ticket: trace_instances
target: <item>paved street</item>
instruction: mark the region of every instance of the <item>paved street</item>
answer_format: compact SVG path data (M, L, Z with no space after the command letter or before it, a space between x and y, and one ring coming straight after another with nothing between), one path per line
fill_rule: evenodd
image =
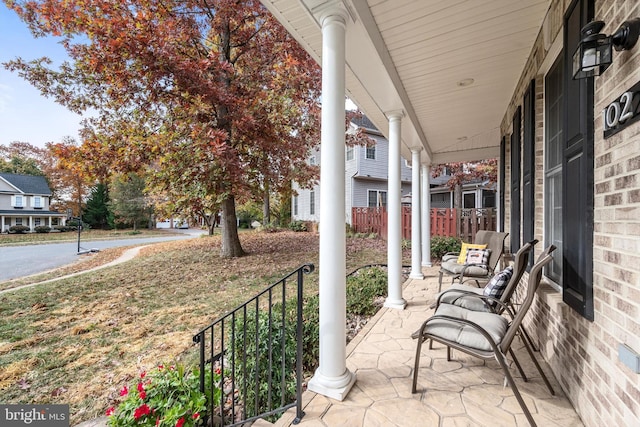
M77 241L71 242L32 245L0 247L0 282L43 272L75 262L78 258L78 245ZM114 240L80 241L81 250L99 249L98 250L116 247L147 244L166 241L186 239L196 237L204 232L200 230L188 230L180 230L181 234L173 234L162 237L133 238Z

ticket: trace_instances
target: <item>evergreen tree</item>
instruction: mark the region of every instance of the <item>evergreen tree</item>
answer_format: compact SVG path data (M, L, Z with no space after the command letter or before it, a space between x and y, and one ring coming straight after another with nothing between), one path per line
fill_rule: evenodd
M89 224L93 228L108 229L113 227L113 216L109 208L108 201L109 203L108 189L105 184L99 183L92 190L86 204L85 210L83 214L83 220Z

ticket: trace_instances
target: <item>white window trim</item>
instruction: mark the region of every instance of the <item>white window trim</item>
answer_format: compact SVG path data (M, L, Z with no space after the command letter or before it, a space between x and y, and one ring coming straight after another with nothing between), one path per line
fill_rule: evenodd
M365 159L368 160L376 160L377 156L377 144L374 144L374 145L367 147L365 147ZM373 157L368 157L368 154L370 149L374 150L373 151Z

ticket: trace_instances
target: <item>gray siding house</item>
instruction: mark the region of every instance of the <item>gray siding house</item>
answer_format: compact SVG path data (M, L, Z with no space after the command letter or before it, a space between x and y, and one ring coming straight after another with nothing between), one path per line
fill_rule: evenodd
M11 227L17 225L28 226L32 232L38 226L51 226L60 225L65 221L66 215L50 210L50 200L52 193L45 178L41 176L22 175L7 173L0 173L0 231L8 232Z
M352 225L352 207L386 207L388 168L388 141L365 116L352 122L353 130L360 128L376 143L367 147L363 146L347 147L345 155L345 222ZM298 220L319 222L320 184L316 183L312 189L303 189L293 182L294 195L292 201L292 220ZM484 208L495 207L495 199L496 187L486 182L475 181L463 184L462 193L463 208ZM446 185L450 178L448 174L431 179L431 208L454 208L453 192ZM401 165L402 203L408 206L411 202L411 166L405 159ZM316 147L307 159L310 164L320 164L320 150Z
M388 141L365 116L351 123L354 131L357 127L362 128L375 143L367 147L361 146L346 147L345 162L345 222L351 224L352 208L357 207L386 207L388 167ZM320 186L318 182L312 189L301 189L294 181L293 185L294 193L292 201L292 220L298 220L319 222ZM401 168L402 195L410 194L411 189L411 169L405 160ZM320 152L318 148L313 150L308 160L310 164L320 164Z

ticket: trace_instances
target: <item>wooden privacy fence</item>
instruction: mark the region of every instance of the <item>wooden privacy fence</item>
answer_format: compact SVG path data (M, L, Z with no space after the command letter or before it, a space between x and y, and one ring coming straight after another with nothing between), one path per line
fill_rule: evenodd
M496 230L496 213L494 208L478 209L467 209L431 208L431 236L449 236L458 237L467 242L472 242L477 230ZM386 210L382 208L352 208L352 228L355 233L375 233L386 239L388 219ZM402 235L404 239L411 239L411 207L402 207Z

